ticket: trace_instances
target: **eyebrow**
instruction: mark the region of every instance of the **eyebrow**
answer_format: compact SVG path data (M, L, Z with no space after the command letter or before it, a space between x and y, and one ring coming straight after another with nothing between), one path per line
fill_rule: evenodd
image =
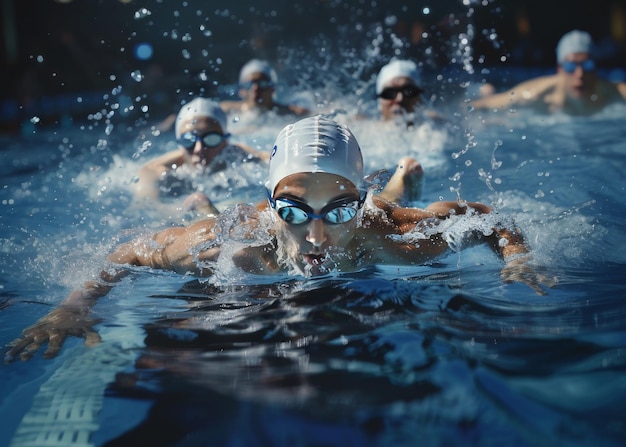
M323 206L322 210L326 209L329 205L333 205L339 202L350 201L359 201L361 197L351 194L348 193L341 195L334 198L329 201ZM288 193L284 193L274 199L274 200L287 199L298 204L303 205L311 209L310 205L300 197Z

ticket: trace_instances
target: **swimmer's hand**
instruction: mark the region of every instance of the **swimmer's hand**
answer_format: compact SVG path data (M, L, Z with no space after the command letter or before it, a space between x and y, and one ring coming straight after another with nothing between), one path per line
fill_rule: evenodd
M10 348L5 355L4 363L11 363L18 354L22 361L27 361L38 351L42 344L48 343L47 350L43 353L44 358L53 358L59 353L65 340L70 336L85 337L85 345L90 347L98 344L101 340L99 334L92 329L99 321L88 316L89 311L86 307L62 304L37 322L23 331L22 336L9 344Z
M501 271L500 276L503 282L507 283L518 282L524 283L535 291L539 295L546 295L547 292L542 288L542 285L552 288L558 281L555 277L549 277L536 271L534 267L530 265L531 256L526 254L521 256L516 256L506 262L505 266Z
M194 211L202 215L207 216L211 215L216 216L220 213L205 194L197 192L190 194L183 203L182 207L184 212Z

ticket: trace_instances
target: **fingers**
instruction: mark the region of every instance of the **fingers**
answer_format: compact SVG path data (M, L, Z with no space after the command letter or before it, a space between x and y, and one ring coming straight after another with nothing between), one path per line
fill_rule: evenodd
M41 334L35 333L24 332L23 336L15 340L10 344L11 348L5 355L4 362L8 363L14 360L16 355L20 354L20 359L29 359L39 348L46 339Z
M34 334L27 334L11 343L10 348L5 354L4 359L4 363L10 363L19 355L20 360L25 361L30 360L46 341L48 345L42 357L48 359L54 358L59 354L66 339L71 333L66 331L55 331L46 332L40 331ZM102 342L99 334L88 327L74 332L72 334L78 336L82 335L85 339L85 346L92 347Z
M558 281L556 277L549 277L539 273L526 264L519 262L521 263L511 263L504 267L501 272L501 277L504 283L520 282L527 285L538 295L543 296L547 294L547 293L542 286L552 288Z
M48 347L42 356L46 359L50 359L56 357L60 351L64 342L66 337L56 333L50 335L48 342Z

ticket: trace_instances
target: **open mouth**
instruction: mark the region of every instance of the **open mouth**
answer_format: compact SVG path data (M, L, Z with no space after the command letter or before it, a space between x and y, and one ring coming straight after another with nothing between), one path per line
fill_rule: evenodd
M306 263L316 266L320 265L325 261L326 257L324 254L306 254L302 256Z

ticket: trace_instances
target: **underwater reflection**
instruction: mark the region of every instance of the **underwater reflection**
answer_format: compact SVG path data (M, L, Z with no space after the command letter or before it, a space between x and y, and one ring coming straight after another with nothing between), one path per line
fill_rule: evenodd
M576 338L590 329L590 322L581 317L579 305L566 307L544 304L532 309L525 305L473 296L444 283L446 274L435 273L439 283L429 283L429 275L409 280L388 280L381 278L337 278L269 285L218 287L193 280L172 297L188 300L188 311L145 324L145 346L131 371L120 373L107 391L110 397L150 401L152 407L142 422L106 445L173 445L185 439L188 445L289 445L296 438L304 445L384 445L404 430L423 428L425 446L429 435L460 443L470 432L479 439L507 434L519 446L538 439L554 441L574 436L581 413L575 405L594 401L589 384L609 378L612 386L624 387L616 372L624 367L613 342ZM612 413L618 403L607 392L600 398L607 438L620 436L619 413ZM547 419L529 418L517 405L543 413ZM564 382L568 376L578 380L571 390ZM552 409L556 400L562 402L560 412ZM511 429L521 423L532 431ZM545 380L554 374L562 374L563 379ZM560 397L554 396L555 384L559 383Z

